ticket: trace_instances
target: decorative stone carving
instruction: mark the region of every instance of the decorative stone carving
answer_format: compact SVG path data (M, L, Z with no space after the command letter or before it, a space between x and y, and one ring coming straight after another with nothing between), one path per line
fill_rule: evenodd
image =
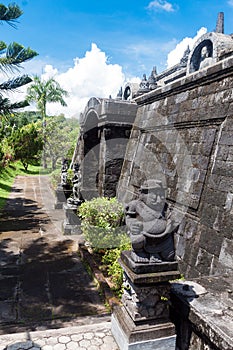
M72 179L73 186L72 190L73 192L71 197L67 199L67 204L71 205L78 206L83 202L83 200L80 189L81 185L81 178L82 180L81 174L80 167L78 163L75 163L74 166L74 175Z
M156 284L151 286L145 285L141 286L133 283L124 272L123 283L124 291L121 301L128 311L132 319L135 321L154 319L157 319L167 321L169 320L169 314L168 301L170 298L170 283Z
M150 76L149 75L148 82L148 86L150 90L154 90L157 86L157 80L156 75L157 77L157 72L156 67L153 67L153 69Z
M150 91L149 87L149 83L146 77L146 73L145 75L144 73L141 81L139 85L139 88L138 93L140 94L145 93Z
M189 45L186 50L184 52L183 56L180 61L180 66L182 67L186 67L187 65L190 52L190 50Z
M170 262L174 261L175 253L173 235L178 226L171 213L168 213L166 209L165 196L166 191L161 181L153 180L146 180L141 187L139 199L131 201L125 208L126 224L128 227L133 249L131 253L131 257L134 262L142 264L149 264L166 262Z
M211 55L212 55L211 51L211 47L208 45L204 45L201 50L200 57L199 69L202 69L207 67L213 63L213 59Z
M64 204L69 196L70 196L71 192L70 185L67 181L68 162L69 161L65 158L62 163L61 173L60 180L60 184L58 184L55 194L56 194L56 201L55 206L54 204L55 209L61 209L63 205L63 202Z
M67 177L68 165L68 161L65 157L65 159L63 159L61 171L61 184L62 186L66 186L67 184Z
M116 99L117 100L122 100L123 92L123 91L122 87L121 87L118 92Z

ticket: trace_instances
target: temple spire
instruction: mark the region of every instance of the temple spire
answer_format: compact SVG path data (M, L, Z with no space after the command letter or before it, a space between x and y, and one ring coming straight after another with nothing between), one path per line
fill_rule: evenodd
M217 33L221 33L224 34L224 14L223 12L219 12L218 15L216 26L215 32Z

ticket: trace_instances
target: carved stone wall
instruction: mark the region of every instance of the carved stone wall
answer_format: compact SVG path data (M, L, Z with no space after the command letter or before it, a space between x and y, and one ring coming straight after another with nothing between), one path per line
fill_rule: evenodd
M72 163L79 162L82 175L82 180L81 193L85 201L95 197L101 196L112 197L116 196L116 188L120 174L130 133L136 114L137 106L135 102L123 101L119 101L111 99L100 99L93 97L88 102L80 121L80 133Z
M232 234L233 212L233 95L233 58L227 58L203 70L192 73L183 78L141 96L136 99L138 110L134 126L128 146L120 180L118 187L118 198L125 203L137 197L139 187L144 180L153 178L162 180L168 188L167 198L169 205L173 207L180 219L180 225L176 240L177 254L180 264L180 270L187 277L195 277L213 275L233 270L233 238Z

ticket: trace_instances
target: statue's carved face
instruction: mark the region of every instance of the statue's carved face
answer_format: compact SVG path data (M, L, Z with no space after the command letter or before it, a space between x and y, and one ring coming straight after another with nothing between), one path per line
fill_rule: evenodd
M156 210L154 211L162 212L164 208L165 202L165 190L162 188L154 188L152 189L144 190L141 192L140 199L152 209Z
M201 58L204 59L208 57L209 57L209 51L207 47L205 46L204 46L201 51Z

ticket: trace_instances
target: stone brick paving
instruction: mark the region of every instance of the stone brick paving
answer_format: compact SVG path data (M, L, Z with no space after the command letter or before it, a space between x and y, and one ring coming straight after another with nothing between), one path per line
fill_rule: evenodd
M90 350L101 349L113 350L117 349L110 331L110 321L106 322L106 308L93 282L84 267L77 253L77 248L80 237L64 236L61 232L62 222L64 218L63 210L54 210L54 196L48 184L48 176L17 176L13 188L3 214L1 215L0 232L0 349L17 350L21 349L46 350L86 349ZM87 317L100 317L96 323L92 324ZM57 327L60 329L49 329Z
M117 350L118 348L115 343L111 334L110 326L111 322L102 322L102 323L91 325L65 328L61 329L41 331L11 334L0 336L0 350L72 350Z

